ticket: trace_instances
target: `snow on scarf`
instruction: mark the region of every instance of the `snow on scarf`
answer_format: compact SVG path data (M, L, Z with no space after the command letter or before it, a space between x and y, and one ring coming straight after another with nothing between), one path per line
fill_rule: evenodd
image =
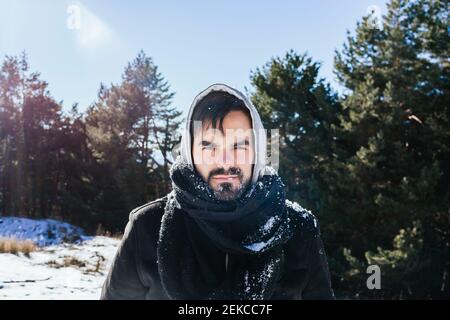
M217 199L209 185L179 156L170 171L173 186L173 190L169 195L162 220L158 244L158 269L164 290L170 299L270 299L276 284L280 277L284 260L283 244L288 241L292 234L286 209L284 185L277 173L270 167L266 167L266 174L259 177L256 183L250 183L239 198L233 201L222 201ZM227 271L224 264L226 252L229 256Z

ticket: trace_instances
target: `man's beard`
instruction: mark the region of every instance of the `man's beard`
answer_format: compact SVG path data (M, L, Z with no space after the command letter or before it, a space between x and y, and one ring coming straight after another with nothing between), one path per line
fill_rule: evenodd
M237 175L240 183L237 187L233 187L233 183L227 182L223 182L218 184L217 190L213 189L215 197L219 200L226 201L237 200L243 193L245 189L246 184L244 184L242 171L236 167L230 167L226 172L224 168L218 168L213 170L209 173L207 182L211 186L211 180L214 175Z

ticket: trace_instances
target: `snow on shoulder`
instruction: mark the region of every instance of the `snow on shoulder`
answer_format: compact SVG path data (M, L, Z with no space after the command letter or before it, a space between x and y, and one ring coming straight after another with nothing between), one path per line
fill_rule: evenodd
M314 228L317 228L318 226L317 218L313 215L311 211L304 208L297 203L297 202L286 199L286 206L293 211L299 215L297 216L301 218L299 219L305 221L309 222L313 222Z

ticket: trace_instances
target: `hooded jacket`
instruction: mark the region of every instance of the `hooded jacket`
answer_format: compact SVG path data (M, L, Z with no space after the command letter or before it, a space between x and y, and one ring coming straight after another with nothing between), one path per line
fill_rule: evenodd
M157 251L160 228L165 206L168 198L165 196L135 209L130 213L128 222L123 237L102 288L101 299L168 299L163 289L158 271ZM334 295L331 285L329 270L317 220L313 214L296 203L286 200L286 208L298 217L298 222L292 238L283 246L286 253L286 257L282 275L271 299L333 299ZM194 110L199 101L212 91L224 91L242 100L250 112L255 138L255 165L253 166L252 183L256 182L260 176L264 174L266 166L266 151L267 137L259 115L256 109L246 97L237 90L223 84L214 84L198 94L195 98L188 112L182 137L180 154L190 166L193 166L191 148L190 121ZM227 258L228 254L224 253L223 259L226 270Z

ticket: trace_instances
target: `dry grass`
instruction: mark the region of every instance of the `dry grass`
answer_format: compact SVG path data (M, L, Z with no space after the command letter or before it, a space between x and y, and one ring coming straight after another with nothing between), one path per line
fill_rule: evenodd
M50 260L44 263L50 267L60 269L58 268L74 267L82 270L84 274L88 274L97 273L103 274L101 270L106 259L101 255L96 252L97 261L95 266L89 264L85 262L74 257L68 256L64 256L62 260Z
M0 238L0 253L8 253L17 254L20 252L27 256L29 256L31 252L37 251L39 249L38 248L35 243L29 240L20 240L13 238Z
M51 267L55 268L72 267L76 267L81 268L86 267L86 263L74 257L66 256L65 255L62 262L59 262L55 260L51 260L45 263Z
M97 236L103 236L115 239L121 240L123 236L123 233L118 232L116 233L112 233L108 230L107 230L100 224L98 224L97 227L95 234Z

